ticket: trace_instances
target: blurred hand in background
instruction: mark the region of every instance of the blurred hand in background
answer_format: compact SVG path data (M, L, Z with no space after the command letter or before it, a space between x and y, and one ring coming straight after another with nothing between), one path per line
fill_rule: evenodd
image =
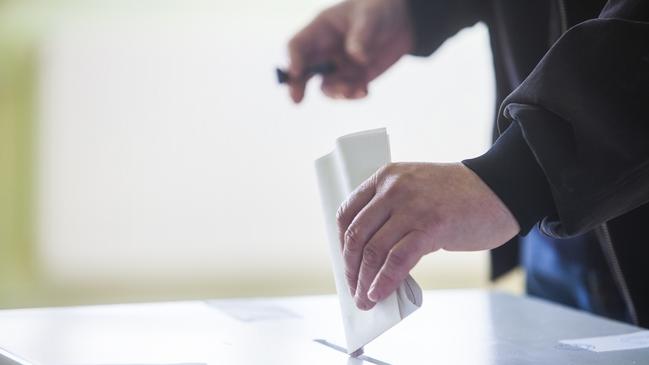
M323 11L309 24L294 36L289 43L289 55L290 59L289 72L292 81L289 86L291 97L297 104L304 98L306 84L311 76L303 74L305 68L314 65L333 61L336 67L335 72L323 76L321 90L329 97L341 99L355 99L365 97L368 92L368 84L406 54L414 47L413 28L407 0L347 0Z

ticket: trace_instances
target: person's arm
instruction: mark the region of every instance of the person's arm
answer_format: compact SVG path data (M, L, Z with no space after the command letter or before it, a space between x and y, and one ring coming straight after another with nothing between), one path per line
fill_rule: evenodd
M306 85L313 74L306 72L309 68L321 64L334 64L334 71L323 75L321 89L325 95L338 99L355 99L365 97L368 93L369 84L406 54L429 55L446 39L462 28L473 24L481 19L485 0L346 0L324 10L292 38L288 46L290 61L288 72L288 84L291 98L298 104L304 97Z
M413 24L415 46L411 54L418 56L428 56L434 52L442 43L463 28L471 26L478 22L485 19L490 1L483 0L407 0L409 4L411 16Z
M542 228L547 233L558 236L578 234L649 202L649 2L641 0L609 1L598 19L585 22L570 29L553 47L526 80L502 103L499 121L499 130L520 129L519 135L496 148L511 150L515 146L527 146L533 158L521 159L513 155L494 158L492 152L475 160L465 161L510 208L523 227L527 227L523 215L545 218ZM522 184L553 200L554 211L534 196L524 199L521 214L521 197L514 197ZM531 169L530 163L537 163L537 173L520 174Z
M498 247L516 235L520 230L517 222L503 202L475 173L460 163L445 164L425 163L392 163L381 169L357 188L341 206L338 212L338 222L343 250L346 277L358 308L367 310L394 291L423 255L439 250L458 251L476 251Z
M304 72L310 67L320 64L333 64L333 71L323 75L321 89L325 95L338 99L355 99L365 97L368 92L368 84L414 48L412 22L407 0L346 0L324 10L302 29L293 36L288 45L290 61L288 71L290 96L297 104L303 99L306 85L313 74Z
M368 309L393 291L423 255L440 249L461 251L482 250L498 247L537 219L547 215L545 230L561 235L578 233L649 202L649 1L609 1L600 19L585 22L573 28L562 37L519 88L506 99L501 108L500 130L506 131L487 154L464 164L391 164L361 185L340 208L339 217L346 271L350 287L355 290L355 301L360 308Z

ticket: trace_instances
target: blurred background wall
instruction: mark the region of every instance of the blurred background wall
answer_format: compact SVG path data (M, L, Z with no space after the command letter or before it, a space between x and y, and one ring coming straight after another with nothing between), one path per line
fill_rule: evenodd
M286 64L285 47L289 37L331 1L320 0L236 1L168 0L164 1L44 1L0 0L0 307L216 297L319 294L334 292L312 161L332 148L335 137L355 131L386 126L389 132L395 161L456 161L479 154L488 148L493 112L493 83L487 30L481 23L458 34L429 59L406 58L371 86L369 98L361 101L334 101L323 98L314 82L303 105L293 106L284 88L275 84L273 67ZM487 285L487 253L440 253L422 259L413 274L424 288L475 287Z

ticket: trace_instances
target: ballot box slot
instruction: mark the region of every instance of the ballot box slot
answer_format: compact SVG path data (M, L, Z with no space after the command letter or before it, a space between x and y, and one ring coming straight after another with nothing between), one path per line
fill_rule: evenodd
M343 347L330 342L324 339L314 339L313 341L328 347L332 349L343 353L347 355L348 354L346 348ZM371 357L366 355L360 355L358 356L354 356L354 358L370 363L378 365L391 365L391 364Z

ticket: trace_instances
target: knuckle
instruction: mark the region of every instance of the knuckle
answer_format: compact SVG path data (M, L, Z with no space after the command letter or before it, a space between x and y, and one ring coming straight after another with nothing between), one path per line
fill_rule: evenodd
M394 163L387 163L379 168L375 174L374 176L376 176L377 180L381 181L386 179L387 177L391 175L394 170L396 164Z
M337 210L336 215L336 220L339 227L343 225L346 221L345 206L344 202Z
M409 264L412 254L404 250L395 250L390 252L388 262L387 268L391 271L397 271L401 270Z
M346 279L349 284L354 285L356 284L357 277L357 273L354 271L348 268L346 268L344 272L344 275Z
M398 281L398 271L394 269L388 268L387 267L383 270L382 270L380 275L381 277L380 281L382 282L382 285L390 285L395 282Z
M390 182L390 183L385 190L385 196L389 198L395 198L400 197L403 193L404 190L402 185L398 177L394 179Z
M359 240L359 236L360 234L356 226L350 226L345 232L344 237L346 250L353 252L357 251L360 242Z
M356 191L375 191L377 186L378 186L380 181L378 177L377 173L375 173L365 180L360 184Z
M336 212L336 221L338 226L340 230L344 232L348 227L351 221L350 212L350 200L348 199L342 203L339 207Z
M405 174L396 176L391 182L386 190L386 194L391 197L404 201L407 201L411 203L417 203L420 199L420 195L418 190L417 192L417 186L413 182L412 176Z
M372 267L377 266L381 264L381 256L380 254L374 246L369 246L369 245L364 248L363 253L363 261L365 265L372 266Z
M394 180L394 185L397 186L402 189L410 187L415 177L413 173L408 171L404 171L397 174Z
M394 167L390 167L390 171L385 174L383 182L387 185L388 189L399 189L403 187L410 180L410 176L408 172L401 171L396 169L398 168L391 165Z

